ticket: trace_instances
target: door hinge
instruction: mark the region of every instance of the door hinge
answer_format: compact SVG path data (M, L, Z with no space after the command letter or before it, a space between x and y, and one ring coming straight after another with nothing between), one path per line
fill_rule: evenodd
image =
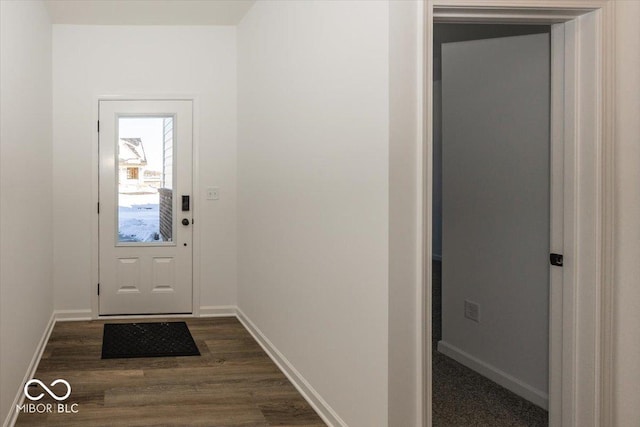
M100 204L98 201L97 206L97 212L99 215L100 211Z
M550 256L550 261L551 265L563 267L563 255L561 254L551 253Z
M97 294L99 297L100 293L100 285L98 282L97 287Z
M100 123L98 119L97 124L97 131L99 134L100 128Z

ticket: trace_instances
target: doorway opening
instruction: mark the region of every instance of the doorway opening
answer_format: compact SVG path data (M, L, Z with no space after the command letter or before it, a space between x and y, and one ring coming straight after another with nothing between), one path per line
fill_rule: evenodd
M193 124L193 106L190 100L99 100L98 225L98 299L100 315L188 314L193 313L193 172Z
M548 425L549 295L550 277L549 273L551 176L550 25L435 24L433 35L433 179L432 348L433 425Z
M612 385L612 291L613 271L610 265L613 258L612 232L613 162L614 85L613 79L613 1L592 2L587 0L553 5L543 1L532 1L524 5L514 2L442 0L425 4L425 69L419 68L426 75L423 106L430 112L424 118L424 133L419 140L420 211L425 222L417 225L420 235L418 254L424 254L418 292L427 303L419 309L431 321L432 165L432 98L433 23L461 23L551 25L551 176L562 185L551 187L550 252L564 255L563 266L550 271L551 281L560 280L562 287L549 286L549 367L548 388L549 426L611 425ZM422 340L419 356L423 373L419 399L421 406L420 417L427 426L432 424L432 352L431 328L424 328L424 316L418 326ZM562 204L553 203L557 193L561 196ZM563 233L553 233L560 226Z

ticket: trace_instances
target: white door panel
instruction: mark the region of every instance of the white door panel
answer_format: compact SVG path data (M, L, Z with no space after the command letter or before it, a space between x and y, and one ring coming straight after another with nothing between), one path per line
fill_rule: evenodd
M100 213L99 217L100 281L100 303L100 315L169 313L191 313L192 307L192 101L100 101L99 190ZM190 196L189 210L183 210L182 196Z

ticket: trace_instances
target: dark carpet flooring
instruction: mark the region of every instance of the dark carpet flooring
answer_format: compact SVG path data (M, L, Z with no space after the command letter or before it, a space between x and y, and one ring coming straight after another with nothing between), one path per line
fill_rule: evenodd
M489 426L493 427L512 426L538 427L548 425L548 413L544 410L437 351L437 341L442 338L441 307L441 292L442 288L441 271L441 262L433 261L433 295L432 314L433 328L432 332L433 342L433 427L474 426Z

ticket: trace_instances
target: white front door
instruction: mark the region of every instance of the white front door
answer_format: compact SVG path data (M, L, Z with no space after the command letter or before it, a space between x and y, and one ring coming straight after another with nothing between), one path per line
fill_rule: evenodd
M99 101L99 313L104 315L192 313L192 101L107 101Z

